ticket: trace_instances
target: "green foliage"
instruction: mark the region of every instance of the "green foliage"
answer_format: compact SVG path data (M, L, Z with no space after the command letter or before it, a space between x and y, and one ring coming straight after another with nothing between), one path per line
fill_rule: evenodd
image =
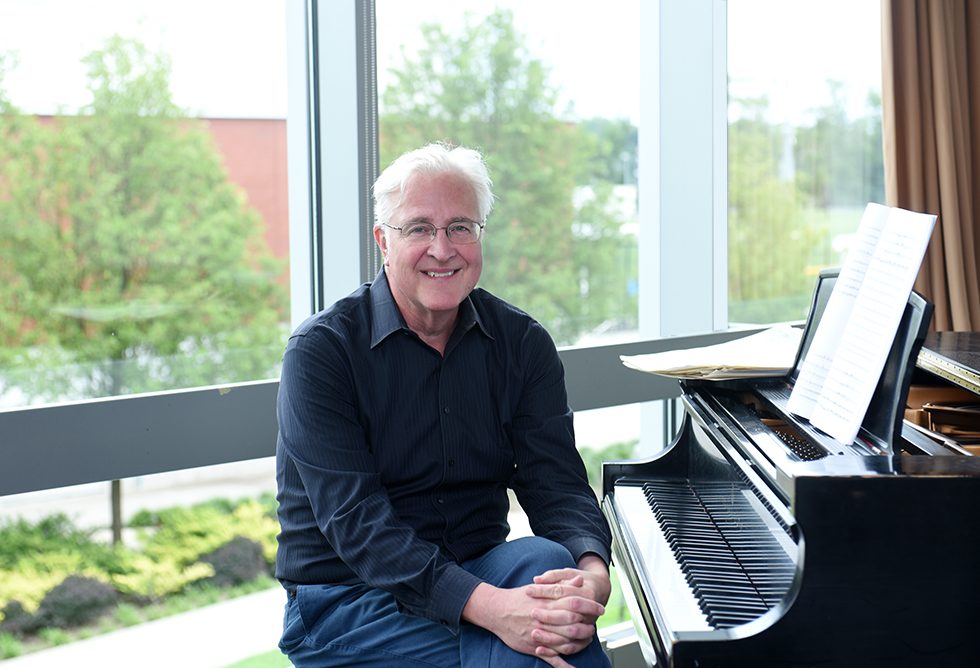
M582 446L578 449L585 465L590 483L594 488L600 488L602 463L606 461L621 461L631 458L638 442L636 439L630 441L615 443L599 448Z
M277 650L275 650L240 661L230 665L224 668L291 668L292 665L287 657Z
M19 656L23 653L23 645L14 634L5 632L0 632L0 660L12 658Z
M126 603L122 603L116 607L115 615L116 621L124 627L132 626L140 623L144 621L139 609L134 605Z
M884 201L881 101L879 95L870 95L867 104L867 114L857 119L849 119L845 109L844 84L830 81L831 96L829 103L813 111L814 119L812 125L797 128L794 153L797 169L797 182L801 191L807 193L818 208L828 208Z
M626 603L620 583L615 571L615 566L610 566L610 572L611 582L612 586L609 599L605 607L606 611L597 621L597 628L600 629L620 623L631 619L631 615Z
M768 103L766 99L737 100L744 113L729 125L729 187L728 238L730 320L737 322L769 322L804 318L818 269L840 264L843 258L829 245L832 235L855 231L863 208L870 201L884 201L880 98L871 95L864 117L848 119L841 86L831 83L831 101L813 112L813 123L795 128L775 125L766 120Z
M122 593L144 600L155 601L184 590L190 584L214 576L214 570L208 564L196 563L185 566L180 564L174 559L165 557L155 560L143 555L133 555L129 561L130 570L124 573L115 574L112 578L113 585Z
M0 524L0 609L11 601L19 601L28 612L36 612L45 594L72 574L87 575L107 580L110 574L120 570L121 552L93 540L90 532L77 529L64 514L58 514L43 519L33 526L24 520L8 521Z
M45 124L8 107L0 118L0 307L0 360L7 365L7 381L33 396L51 399L67 395L72 384L99 395L250 379L270 374L278 358L285 303L276 279L281 270L265 244L261 221L229 179L203 122L189 120L171 101L168 60L134 42L116 37L85 59L93 101L76 116L60 116Z
M94 540L90 532L78 530L63 514L49 517L33 524L20 520L0 524L0 631L21 633L46 625L64 624L73 617L64 608L64 602L81 598L79 591L110 591L127 596L130 602L141 604L173 599L175 595L188 592L192 584L200 587L210 601L221 599L227 587L216 586L228 581L243 582L241 572L220 582L214 581L215 567L199 560L238 538L238 544L248 539L249 553L253 561L252 582L260 582L259 589L275 584L267 577L253 577L256 571L266 572L275 559L277 528L275 498L266 494L260 499L235 502L219 499L190 508L173 508L153 513L140 513L144 523L144 548L113 547ZM224 566L226 577L230 569L226 560Z
M380 143L383 166L405 151L436 140L479 148L487 158L498 199L486 230L481 285L532 314L544 324L559 343L571 343L583 333L621 313L631 277L637 276L635 253L621 247L637 244L635 238L606 243L593 255L595 239L589 234L578 234L586 228L575 207L576 187L596 172L594 165L608 162L608 154L615 151L612 131L598 137L560 118L556 112L557 91L549 82L549 72L542 62L529 56L524 37L514 29L511 11L497 9L478 21L469 15L462 30L451 34L438 25L423 26L423 45L416 56L390 72L394 81L384 92ZM588 228L606 239L625 221L605 203L611 191L596 188ZM635 317L636 307L626 313Z
M0 521L0 564L15 564L27 559L34 559L36 555L43 553L49 554L53 552L73 555L82 558L103 562L107 556L105 550L92 541L91 532L78 529L65 514L60 513L43 518L34 525L22 519Z
M754 113L729 124L729 136L728 287L732 320L742 304L753 303L763 306L754 313L741 313L742 318L758 322L769 322L804 317L816 270L806 271L820 260L813 255L825 235L821 229L802 224L802 211L807 201L798 191L794 182L780 177L780 161L784 151L784 138L778 129L764 120L765 102L758 101ZM794 298L788 310L783 300L788 294ZM754 107L745 101L746 109Z
M586 178L579 185L586 185L598 181L612 183L635 184L637 180L638 158L638 129L629 120L621 119L594 118L585 120L580 124L581 128L594 141L594 147L591 152L593 157L588 161Z
M206 554L229 542L238 535L249 538L262 545L264 557L268 563L274 563L277 546L276 539L279 529L275 515L269 513L268 507L256 500L246 500L234 506L230 513L222 508L220 503L210 502L189 507L178 507L159 512L159 524L155 531L146 536L144 552L148 557L158 560L165 556L173 560L180 565L190 565Z
M51 627L52 628L45 628L40 631L41 638L50 646L58 646L67 644L73 640L73 636L64 629Z

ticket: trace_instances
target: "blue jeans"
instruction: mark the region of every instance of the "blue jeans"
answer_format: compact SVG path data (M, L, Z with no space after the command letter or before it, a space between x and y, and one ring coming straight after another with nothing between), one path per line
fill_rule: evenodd
M427 619L399 612L392 594L364 585L302 585L287 601L284 616L284 630L279 646L297 668L323 668L335 666L374 666L388 668L411 666L434 668L482 668L539 667L547 665L536 657L515 652L490 632L463 622L458 637L443 626ZM564 547L545 539L530 536L500 545L480 557L460 564L463 568L495 586L510 588L531 583L533 576L550 569L575 566L572 557ZM576 668L610 668L596 636L588 648L565 659Z

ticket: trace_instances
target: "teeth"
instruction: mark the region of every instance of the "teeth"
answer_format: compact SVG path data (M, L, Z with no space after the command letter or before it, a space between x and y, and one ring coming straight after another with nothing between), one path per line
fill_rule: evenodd
M438 278L451 276L454 272L452 270L444 272L431 272L433 271L425 272L431 277Z

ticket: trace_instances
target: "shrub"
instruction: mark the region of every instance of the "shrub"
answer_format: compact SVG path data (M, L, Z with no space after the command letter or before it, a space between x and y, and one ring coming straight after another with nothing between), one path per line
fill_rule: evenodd
M201 557L201 561L212 566L215 573L211 581L218 586L231 586L251 581L266 570L266 562L264 558L262 545L248 538L238 536L212 552Z
M276 555L278 527L275 496L265 495L257 500L232 501L218 499L193 506L141 512L130 525L143 527L141 549L108 545L93 538L93 531L76 528L65 514L52 515L34 523L0 520L0 637L36 634L46 626L73 626L94 619L123 597L134 605L158 602L174 594L183 593L190 583L209 582L220 587L231 583L254 582L258 574L270 571ZM220 550L238 536L243 537L235 546ZM216 579L216 565L223 571ZM71 593L78 588L82 596ZM212 561L200 560L205 555Z
M110 570L114 567L115 555L111 547L93 540L91 531L78 529L65 514L56 514L42 519L33 525L22 519L14 521L0 521L0 563L14 571L23 563L33 563L37 561L37 555L68 555L77 560L101 569Z
M6 634L16 635L20 636L32 632L36 629L35 617L28 611L23 606L19 601L14 600L7 603L0 611L0 631Z
M202 555L211 553L237 536L245 536L263 545L263 554L268 564L274 563L276 550L276 537L279 527L274 511L270 512L267 505L254 500L246 500L236 505L222 500L215 500L189 507L170 508L159 512L159 525L154 533L147 536L144 549L146 556L159 561L170 559L181 565L188 565L199 560Z
M134 556L131 561L130 572L113 575L111 581L119 591L139 602L157 601L167 596L178 593L191 583L214 576L214 569L207 564L197 563L186 567L179 565L173 560L154 561L144 556Z
M118 594L113 587L97 579L84 576L72 575L51 590L43 599L37 613L37 619L44 627L67 628L84 624L94 620L117 602Z

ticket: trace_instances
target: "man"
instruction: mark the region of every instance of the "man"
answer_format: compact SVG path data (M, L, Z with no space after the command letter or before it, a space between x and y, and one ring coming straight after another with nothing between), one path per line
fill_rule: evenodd
M493 201L487 169L478 151L434 143L401 156L381 174L374 186L376 218L373 234L385 261L377 278L299 326L285 347L278 404L277 478L280 524L277 576L288 592L281 648L296 666L535 666L609 666L595 635L595 624L609 596L609 533L576 450L560 360L547 331L526 314L476 286L482 269L482 232ZM513 489L536 536L507 542L508 487Z

